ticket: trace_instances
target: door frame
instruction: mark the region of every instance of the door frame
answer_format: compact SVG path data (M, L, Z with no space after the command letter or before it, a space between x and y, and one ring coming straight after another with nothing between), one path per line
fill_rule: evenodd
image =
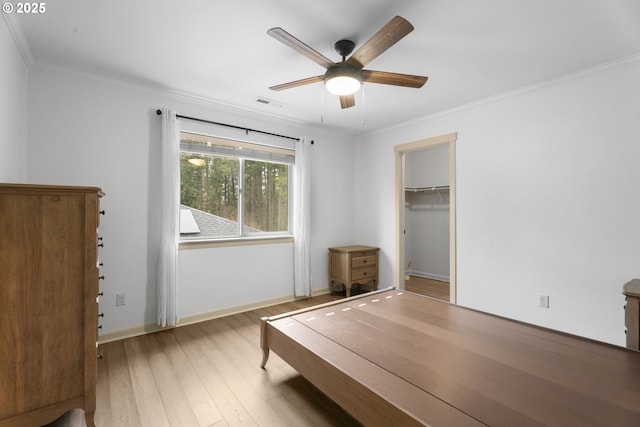
M455 304L457 299L456 272L456 214L455 145L457 138L457 132L419 140L394 146L394 164L395 176L394 180L395 228L395 263L394 286L399 289L405 289L405 241L404 237L405 223L405 153L447 145L449 149L450 221L449 229L450 243L450 297L449 301Z

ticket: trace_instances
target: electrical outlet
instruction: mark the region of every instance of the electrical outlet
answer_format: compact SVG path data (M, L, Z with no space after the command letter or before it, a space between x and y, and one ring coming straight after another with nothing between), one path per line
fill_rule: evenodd
M116 306L122 306L126 304L126 294L124 293L117 293L116 296Z
M539 307L545 308L549 308L549 296L547 295L540 295L539 298Z

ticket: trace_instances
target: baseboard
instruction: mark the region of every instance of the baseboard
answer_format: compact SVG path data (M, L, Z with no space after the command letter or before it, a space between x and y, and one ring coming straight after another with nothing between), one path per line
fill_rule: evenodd
M180 319L176 327L179 327L240 313L280 304L291 302L300 299L293 296L285 296L227 308ZM168 329L172 329L172 327L162 327L156 324L148 324L131 328L123 329L99 335L98 344L102 344L156 332ZM330 291L328 287L324 289L312 289L312 297L328 294Z
M445 276L423 272L412 270L408 270L405 272L405 276L412 276L419 277L427 279L431 279L446 282L450 282L450 278L449 276Z
M173 328L167 327L164 328L156 324L147 324L129 328L128 328L102 334L98 338L98 345L105 344L109 342L117 341L138 336L161 331L164 330L171 329Z

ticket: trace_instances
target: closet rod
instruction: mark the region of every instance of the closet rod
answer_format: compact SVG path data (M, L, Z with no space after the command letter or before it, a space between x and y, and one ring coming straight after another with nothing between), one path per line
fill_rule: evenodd
M405 191L417 192L432 191L449 190L451 186L447 185L443 185L444 186L419 187L405 187Z
M180 115L176 115L177 118L181 118L215 125L227 127L245 131L246 132L254 132L271 136L298 141L300 141L300 138L293 137L254 129L239 126L202 119L186 116ZM156 111L156 115L161 115L162 111L158 108ZM314 141L311 141L311 144L314 144Z

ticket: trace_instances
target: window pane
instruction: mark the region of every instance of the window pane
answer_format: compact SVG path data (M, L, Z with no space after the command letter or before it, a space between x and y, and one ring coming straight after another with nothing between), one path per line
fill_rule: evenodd
M234 237L239 235L238 216L238 195L239 159L205 154L181 152L181 203L183 209L187 208L191 211L200 232L181 233L183 238L209 238Z
M245 160L244 167L244 226L243 231L248 234L259 232L288 232L288 218L289 210L288 201L289 179L289 165L249 160Z

